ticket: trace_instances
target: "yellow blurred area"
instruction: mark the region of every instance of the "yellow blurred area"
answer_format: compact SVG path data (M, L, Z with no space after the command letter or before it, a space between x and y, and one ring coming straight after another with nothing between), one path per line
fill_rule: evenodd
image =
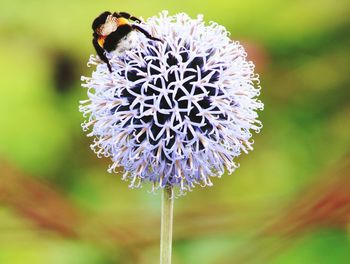
M350 262L350 88L350 33L350 4L348 0L244 1L84 1L4 0L0 4L0 156L0 263L12 264L71 263L134 263L153 264L158 262L159 248L160 194L150 194L151 185L138 190L130 190L120 175L107 174L108 159L97 159L89 148L90 141L81 130L82 115L78 111L78 101L86 98L86 92L80 85L80 75L90 75L92 70L86 66L89 55L93 53L91 23L102 11L125 11L145 19L165 9L172 13L185 12L192 16L203 14L206 21L215 21L225 26L231 33L231 37L242 42L260 74L265 110L259 114L264 126L260 134L254 136L254 151L239 158L240 167L231 175L214 180L214 187L204 189L199 187L175 201L173 264L295 264L343 264Z

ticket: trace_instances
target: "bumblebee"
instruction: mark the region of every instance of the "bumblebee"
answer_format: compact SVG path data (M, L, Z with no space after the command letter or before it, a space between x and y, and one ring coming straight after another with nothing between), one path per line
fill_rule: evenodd
M112 72L112 68L108 59L106 56L106 52L126 49L124 45L130 45L131 41L128 42L127 39L132 31L137 31L142 33L148 38L154 41L162 41L159 39L154 37L150 34L144 29L138 25L143 21L125 12L113 13L106 11L101 14L94 20L92 24L93 34L93 45L98 55L102 61L106 63L110 72Z

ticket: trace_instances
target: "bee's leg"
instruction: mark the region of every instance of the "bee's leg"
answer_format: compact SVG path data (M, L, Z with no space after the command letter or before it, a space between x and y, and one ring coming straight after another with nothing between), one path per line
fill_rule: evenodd
M97 53L101 60L106 63L108 68L110 72L112 72L112 68L108 59L105 55L105 50L100 47L96 39L94 37L93 42L93 46L94 46Z
M133 16L132 17L129 13L123 12L119 12L121 13L118 13L120 17L121 17L132 20L133 21L135 21L140 23L143 22L139 19Z
M106 59L106 63L110 73L114 72L113 71L111 66L108 60L109 59Z
M144 29L137 25L134 24L130 26L132 27L132 28L137 30L144 34L146 37L152 40L157 41L161 41L162 43L162 40L154 37L151 35Z

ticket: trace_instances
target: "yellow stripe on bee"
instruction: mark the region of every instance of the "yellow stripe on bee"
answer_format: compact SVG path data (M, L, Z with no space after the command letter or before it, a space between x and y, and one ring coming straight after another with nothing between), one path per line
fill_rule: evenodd
M124 25L129 24L129 20L125 18L121 17L120 16L117 20L118 27L119 26L120 26Z
M105 37L101 36L99 37L97 43L98 41L99 46L103 48L103 46L105 41Z

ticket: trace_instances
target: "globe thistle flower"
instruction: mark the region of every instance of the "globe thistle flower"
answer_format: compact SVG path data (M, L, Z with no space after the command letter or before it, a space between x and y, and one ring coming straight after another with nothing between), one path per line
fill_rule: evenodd
M110 157L112 161L108 172L114 172L120 167L124 168L123 180L130 180L130 187L139 187L145 182L151 182L155 188L170 186L179 187L181 191L191 190L195 185L212 186L211 177L221 176L226 170L231 174L238 166L234 159L243 152L252 150L252 132L258 132L262 126L256 111L262 109L263 105L257 98L260 90L258 77L254 72L254 64L246 60L246 52L240 44L230 39L225 28L213 22L205 24L201 15L194 19L183 13L171 16L164 11L158 16L152 17L140 25L154 36L163 40L162 42L150 40L134 31L128 47L121 52L112 52L107 55L113 70L112 74L108 69L107 65L94 56L90 57L89 64L97 66L91 77L83 77L84 85L87 89L89 99L81 102L80 110L87 119L82 125L84 130L90 130L89 136L94 137L92 148L98 156Z

